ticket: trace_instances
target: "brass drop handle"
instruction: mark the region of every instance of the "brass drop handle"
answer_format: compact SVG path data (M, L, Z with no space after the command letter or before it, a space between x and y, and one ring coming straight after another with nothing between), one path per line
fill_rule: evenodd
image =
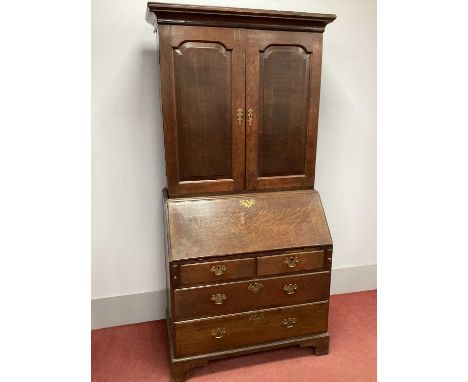
M213 273L217 276L219 276L223 274L227 269L228 268L224 265L216 264L218 265L213 265L210 270Z
M297 284L288 284L284 286L283 289L288 295L294 294L295 292L298 288Z
M221 294L219 293L217 294L213 294L211 298L211 299L215 304L219 305L223 304L224 300L227 298L225 294Z
M226 334L226 328L215 328L217 329L212 329L211 331L212 337L213 335L216 339L220 339L223 338L224 334Z
M297 320L293 317L288 317L290 318L285 318L283 319L283 323L287 329L291 328L295 325L296 321Z
M248 287L248 290L254 293L258 293L264 286L261 282L257 282L253 283L250 283Z
M290 268L294 268L299 262L299 258L296 256L288 256L284 261L285 264Z
M238 125L241 126L242 126L243 120L243 110L242 108L238 108L237 111L236 116L237 114Z
M254 113L253 109L249 108L247 112L247 117L249 126L252 126L253 120L253 111Z

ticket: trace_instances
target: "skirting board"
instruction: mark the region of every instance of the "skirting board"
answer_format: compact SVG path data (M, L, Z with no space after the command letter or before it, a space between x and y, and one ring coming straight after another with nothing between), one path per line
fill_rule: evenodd
M166 290L159 290L104 298L92 299L92 329L98 329L107 327L123 325L155 320L165 319L166 301ZM338 268L332 270L331 294L338 294L377 289L377 264L369 265Z
M335 268L332 269L331 285L331 295L370 290L377 289L377 264L373 264L369 265Z

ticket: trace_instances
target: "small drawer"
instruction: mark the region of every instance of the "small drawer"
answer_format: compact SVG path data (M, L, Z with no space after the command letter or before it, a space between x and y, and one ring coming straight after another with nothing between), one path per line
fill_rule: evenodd
M175 321L183 320L200 317L214 316L273 307L277 306L294 305L318 301L327 300L329 295L330 277L330 271L316 273L265 278L211 285L182 288L173 291L174 315Z
M175 356L179 357L221 351L262 343L322 333L327 331L328 317L328 301L315 303L248 312L220 317L203 319L174 323L175 341Z
M280 255L266 256L258 257L257 275L261 276L288 273L299 271L305 271L325 268L325 252L323 251L309 251L289 253Z
M207 262L181 265L179 274L180 284L192 284L204 282L221 281L228 280L251 277L255 276L255 259L251 258L245 258L247 259L225 260L227 261Z

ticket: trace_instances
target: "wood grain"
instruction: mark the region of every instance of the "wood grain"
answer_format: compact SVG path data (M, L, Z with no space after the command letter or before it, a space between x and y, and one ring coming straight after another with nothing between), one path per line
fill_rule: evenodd
M252 108L257 116L247 130L246 175L247 189L272 189L298 187L314 187L318 118L318 111L320 95L320 73L322 49L322 34L316 33L257 31L251 30L247 34L246 73L246 100L247 108Z
M179 279L181 285L188 284L194 284L204 282L223 281L250 277L254 277L256 274L256 268L255 259L251 258L245 258L243 259L229 260L191 264L184 264L179 267ZM215 267L223 267L222 274L217 274L212 268Z
M174 320L177 321L200 317L214 316L262 308L291 305L329 299L330 271L317 273L285 276L281 277L252 279L247 281L226 283L204 286L184 288L174 290ZM219 305L213 301L213 296L223 296ZM291 287L290 295L284 288L287 286Z
M178 357L212 352L271 341L292 338L326 332L327 328L328 302L306 304L297 306L249 312L221 317L175 323L175 355ZM211 330L224 329L224 333L221 338L215 338ZM292 327L287 328L284 322L287 318L294 319L294 323L291 322Z
M298 346L306 348L311 347L315 350L316 355L328 354L329 335L328 332L323 333L279 340L232 349L223 350L212 353L206 353L192 356L180 357L175 358L172 351L170 360L171 368L172 381L175 382L185 381L190 375L190 370L194 368L206 365L210 361L236 356L249 354L261 351L265 351L283 348L287 347ZM174 343L173 338L169 331L169 337L170 343Z
M257 259L258 264L257 269L257 274L260 276L289 273L301 271L307 271L321 269L326 267L324 251L314 251L310 252L294 252L280 255L268 256L262 256Z
M161 88L166 164L169 194L181 194L243 190L245 178L245 144L244 121L239 124L236 113L237 108L244 108L245 100L245 32L240 30L221 28L188 27L164 25L160 29L160 54Z
M332 14L328 14L282 11L253 9L247 8L234 8L188 5L153 3L148 3L146 16L146 20L154 26L166 24L183 25L218 26L237 28L246 28L303 31L316 32L323 32L326 25L336 19L336 15Z
M299 191L262 193L254 194L242 194L226 196L170 199L165 202L168 210L169 238L171 244L170 261L176 260L233 254L296 248L332 244L331 238L318 192L313 190L301 190ZM242 200L253 200L255 204L248 208L240 204Z

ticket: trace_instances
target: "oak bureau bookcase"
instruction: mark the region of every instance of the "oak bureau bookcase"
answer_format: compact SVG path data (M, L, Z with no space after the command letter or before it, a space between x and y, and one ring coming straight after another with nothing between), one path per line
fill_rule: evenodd
M146 20L153 25L158 36L167 187L163 190L166 245L168 306L167 315L172 381L186 381L191 369L215 359L294 345L313 348L317 355L328 354L329 335L327 331L332 251L332 241L318 192L314 188L323 34L326 25L335 19L336 15L214 7L148 3Z

